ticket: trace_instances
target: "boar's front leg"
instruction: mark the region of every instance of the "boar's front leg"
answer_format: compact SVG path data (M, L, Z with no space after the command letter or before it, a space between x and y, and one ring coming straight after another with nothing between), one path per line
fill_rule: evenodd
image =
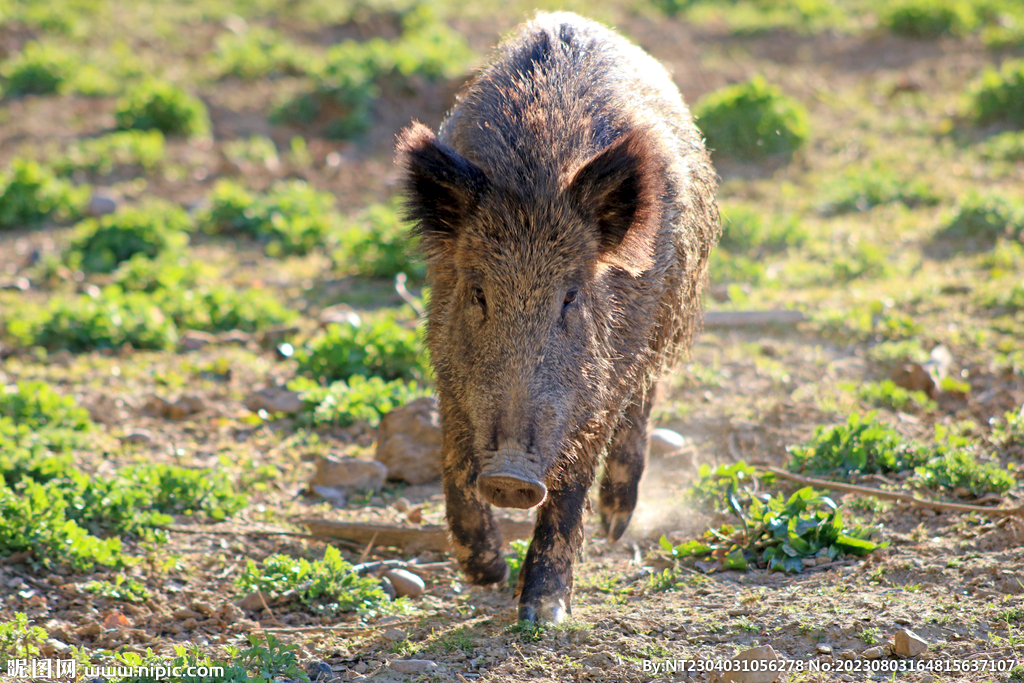
M609 445L605 463L605 469L599 493L599 508L601 528L605 536L612 542L617 541L627 528L637 503L640 480L644 471L649 444L647 426L654 395L653 387L642 397L635 397L626 410Z
M519 619L533 623L542 622L558 623L571 613L571 598L573 583L573 564L583 543L583 515L589 488L594 479L593 467L585 462L574 462L574 471L565 475L548 490L548 496L538 511L534 536L520 573L518 590L520 597L518 612Z
M469 581L474 584L482 585L506 582L509 570L501 550L501 535L493 516L490 505L479 495L475 481L477 473L471 455L446 440L444 447L442 480L446 506L446 516L455 553L460 566Z

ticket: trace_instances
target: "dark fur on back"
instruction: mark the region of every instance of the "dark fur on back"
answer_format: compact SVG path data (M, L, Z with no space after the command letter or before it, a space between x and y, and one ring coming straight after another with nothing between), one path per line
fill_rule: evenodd
M475 489L478 477L495 475L500 482L524 481L522 490L494 493L493 503L527 506L544 494L537 530L524 573L522 602L527 616L547 613L551 600L562 600L567 611L571 584L571 555L582 541L582 508L602 451L609 450L601 501L607 532L616 539L628 524L646 451L646 425L653 382L689 345L700 316L700 292L705 282L709 252L719 236L715 175L689 112L664 69L648 55L604 27L570 14L541 14L498 48L490 64L472 81L436 135L418 123L405 130L398 144L409 211L426 257L431 291L427 339L435 369L442 415L445 485L449 520L459 560L472 581L491 582L504 570L488 505Z

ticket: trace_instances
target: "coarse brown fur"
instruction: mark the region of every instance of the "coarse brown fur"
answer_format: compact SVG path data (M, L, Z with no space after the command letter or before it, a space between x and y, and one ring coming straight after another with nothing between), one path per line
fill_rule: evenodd
M471 582L502 582L507 571L490 503L528 508L539 503L535 534L520 577L520 617L531 620L559 620L571 610L572 565L583 539L583 510L602 454L608 452L599 501L602 525L611 540L621 537L633 511L648 446L647 429L653 383L688 348L700 317L700 292L706 280L708 256L720 233L715 176L698 130L671 79L657 62L610 30L573 14L541 14L501 44L489 65L472 81L436 135L418 123L404 130L398 145L408 209L427 261L430 293L427 340L436 374L443 432L443 477L449 525L458 560Z

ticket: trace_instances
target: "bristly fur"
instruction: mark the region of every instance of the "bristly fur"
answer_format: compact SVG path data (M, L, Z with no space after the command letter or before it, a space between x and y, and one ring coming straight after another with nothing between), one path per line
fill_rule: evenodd
M583 508L602 453L609 452L600 497L602 527L613 541L623 533L633 511L648 444L646 430L654 381L689 347L700 318L700 293L706 281L708 257L720 234L715 177L700 134L669 75L651 57L610 30L571 14L540 14L500 45L491 61L468 86L436 135L417 123L401 134L397 153L408 211L427 261L430 293L427 340L436 374L443 433L443 471L447 516L457 557L469 579L480 584L501 580L506 569L490 507L475 484L498 452L524 452L513 481L542 481L547 493L537 515L537 529L521 575L520 616L526 619L558 619L570 609L573 560L582 543Z

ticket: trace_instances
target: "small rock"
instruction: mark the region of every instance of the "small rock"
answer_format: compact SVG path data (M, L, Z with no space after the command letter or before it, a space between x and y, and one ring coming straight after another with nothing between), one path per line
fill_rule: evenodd
M347 495L346 491L335 487L322 486L318 485L309 485L312 492L328 501L336 508L340 509L345 507L347 503Z
M358 328L361 324L361 318L352 307L345 304L338 304L324 309L320 312L319 319L321 325L334 324L350 325Z
M389 412L382 420L377 430L377 444L376 459L387 466L390 478L405 481L415 485L433 481L441 476L441 432L436 399L427 396L413 401L402 407Z
M832 655L832 649L830 646L823 644L818 644L816 647L817 652L824 655Z
M934 400L938 394L938 386L936 382L922 364L914 362L906 364L894 372L891 377L892 381L897 385L911 391L920 391L925 393Z
M933 683L936 679L934 675L930 673L924 673L919 680L919 683Z
M863 658L870 660L878 659L882 657L884 653L883 647L879 646L876 646L868 648L861 653Z
M653 430L650 434L650 455L653 457L662 457L682 450L686 444L686 439L680 434L672 430L661 428Z
M912 631L905 629L901 629L896 633L894 641L893 650L896 655L904 658L917 656L926 651L929 644Z
M265 348L272 348L294 336L300 332L300 328L295 326L278 326L264 331L260 338L260 345Z
M206 403L204 399L198 395L190 394L181 397L170 406L167 416L174 420L181 420L200 412L206 410Z
M299 393L280 387L266 387L255 392L246 399L244 404L247 409L255 413L265 409L269 414L279 413L291 414L300 412L304 408L304 403L301 399Z
M437 664L430 660L412 659L406 660L398 660L390 663L390 668L397 673L408 675L424 673L433 671L437 669Z
M154 394L147 397L145 402L141 410L142 414L154 417L159 417L164 418L168 417L171 411L172 403L157 395Z
M209 345L216 344L218 338L214 335L206 332L195 330L187 330L180 338L180 345L183 350L188 351L194 351L199 350Z
M783 667L772 664L778 661L779 657L770 645L744 650L730 660L736 662L748 661L761 663L756 665L733 667L741 670L725 672L722 677L723 682L740 683L772 683L778 679L782 672Z
M122 443L151 444L154 440L154 436L152 432L142 428L132 430L120 439Z
M844 660L853 660L857 659L857 653L850 649L845 649L840 654L840 658Z
M96 192L90 199L87 208L87 212L90 216L97 217L113 213L117 210L117 200L113 197L109 195Z
M172 612L173 617L178 620L197 619L203 616L199 613L189 608L181 607Z
M244 612L239 606L229 602L225 602L220 608L218 612L219 618L226 623L231 624L245 618Z
M403 497L401 497L394 501L393 506L400 512L407 512L413 508L409 500Z
M263 609L265 604L269 605L272 601L270 596L257 591L252 593L237 601L236 605L243 610L254 611Z
M408 636L404 630L397 628L389 628L384 630L382 634L385 639L394 642L404 641Z
M360 460L352 457L335 458L331 457L322 457L317 460L315 473L310 481L310 486L320 486L355 489L367 489L376 492L382 488L388 473L388 468L380 462Z
M215 610L211 604L201 600L193 600L190 606L193 610L207 617L213 616Z
M402 597L419 598L425 593L425 585L422 579L412 572L398 568L387 570L384 576L390 580L398 597Z
M334 677L334 673L330 665L322 661L310 661L306 667L306 672L309 678L312 683L319 683L330 680Z

